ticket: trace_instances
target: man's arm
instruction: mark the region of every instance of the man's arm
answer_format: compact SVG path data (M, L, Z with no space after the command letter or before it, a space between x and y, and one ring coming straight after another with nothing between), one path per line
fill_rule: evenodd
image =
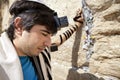
M73 20L75 21L75 24L69 28L63 33L59 35L53 37L52 40L51 51L56 51L58 46L59 46L71 37L74 32L79 28L82 27L83 22L82 11L80 10L78 11L77 12L77 13Z

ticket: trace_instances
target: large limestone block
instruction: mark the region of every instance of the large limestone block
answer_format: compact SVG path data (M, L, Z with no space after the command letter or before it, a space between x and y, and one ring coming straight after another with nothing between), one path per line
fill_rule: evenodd
M118 18L120 15L120 4L113 4L113 5L101 13L102 16L103 14L103 18L108 21L112 21L117 20L120 22Z
M108 37L103 37L98 40L94 46L94 50L95 52L92 56L90 62L90 71L94 73L99 73L103 75L108 75L120 78L120 36L118 35L114 36Z
M96 12L100 12L108 8L113 4L113 0L86 0L87 3L91 10L92 9L96 14Z
M95 26L92 30L92 35L98 38L100 34L101 35L106 35L104 36L110 35L108 36L113 35L119 35L120 33L120 26L119 28L120 24L120 23L115 21L114 23L114 21L110 21L100 22L96 21L95 24Z

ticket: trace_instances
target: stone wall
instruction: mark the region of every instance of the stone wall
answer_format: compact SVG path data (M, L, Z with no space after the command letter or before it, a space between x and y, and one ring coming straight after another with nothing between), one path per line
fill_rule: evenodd
M86 64L86 50L85 52L82 48L85 38L84 40L85 33L84 28L80 29L75 33L71 36L72 37L60 46L58 51L54 52L51 53L52 57L52 67L54 80L120 80L120 0L86 0L86 1L88 4L93 13L94 18L93 22L94 26L92 29L92 36L93 36L95 40L94 47L94 53L91 57L88 64L87 62ZM63 16L67 15L69 20L70 26L74 23L72 19L74 16L78 8L81 8L81 1L79 0L45 0L46 4L56 11L58 12L58 16ZM9 6L14 0L10 0L8 5L2 5L2 16L3 18L2 26L3 31L6 27L7 29L9 19L8 8ZM60 31L59 31L57 35L58 35L66 30L69 26L65 28L60 29L62 30ZM85 70L86 68L89 68L86 73Z
M16 0L1 0L1 12L2 22L1 27L2 25L2 31L6 29L7 27L8 29L9 24L8 26L10 17L9 12L9 8L10 6L13 2L14 1Z
M116 80L120 79L120 0L91 0L91 3L88 4L92 7L90 8L95 12L94 14L95 18L94 23L95 27L93 28L93 32L92 32L95 37L96 41L94 47L95 54L93 54L91 59L90 62L90 71L95 74L103 75L105 79L109 78L108 79ZM117 79L111 79L113 78L119 78ZM93 2L96 1L96 3Z
M69 40L64 43L59 47L59 51L52 53L52 59L53 73L55 80L119 80L120 78L120 0L86 0L86 1L88 4L93 13L94 19L94 23L93 21L94 26L92 30L92 37L93 35L95 39L94 48L94 54L91 56L89 64L87 63L86 65L86 52L82 49L82 45L83 47L85 33L84 28L77 31ZM80 0L64 0L60 1L56 0L46 0L47 4L56 10L59 14L60 15L67 15L70 21L70 24L73 24L72 19L75 12L81 5ZM87 64L88 68L89 66L89 71L86 73L84 70L84 69ZM65 29L61 29L63 30L59 32L61 33Z

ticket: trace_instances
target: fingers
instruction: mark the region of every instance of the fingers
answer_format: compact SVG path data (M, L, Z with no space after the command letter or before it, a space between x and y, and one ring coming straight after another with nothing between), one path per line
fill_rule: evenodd
M76 12L76 16L81 16L82 12L83 11L79 8Z
M72 19L75 21L80 23L84 23L83 22L82 10L80 9L79 8L76 12L76 16Z

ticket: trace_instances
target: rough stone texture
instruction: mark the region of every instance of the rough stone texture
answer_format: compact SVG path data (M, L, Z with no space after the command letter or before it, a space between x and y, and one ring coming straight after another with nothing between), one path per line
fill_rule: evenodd
M2 2L1 6L1 10L2 22L1 27L2 25L2 31L6 29L7 27L8 29L9 24L8 26L10 17L9 13L9 9L10 5L16 0L1 0L1 4Z
M120 0L103 0L108 2L106 3L109 3L109 5L107 4L99 5L100 8L99 9L91 5L95 3L88 4L90 5L92 10L95 12L94 15L95 19L94 17L94 26L95 26L92 31L92 33L96 40L94 47L94 52L95 52L92 56L91 58L89 68L90 66L90 72L92 72L94 74L98 74L104 76L102 77L106 79L119 80L120 78L120 19L119 21L120 13ZM104 7L105 7L105 9L101 8ZM97 0L93 0L96 1L97 3ZM106 76L108 77L103 77Z
M2 22L1 23L2 19L1 14L1 9L0 10L0 33L1 31L2 26L1 28L2 24L1 26ZM1 6L0 7L1 8Z
M89 62L86 62L86 50L85 52L82 48L85 38L84 40L85 32L83 27L83 29L79 29L76 33L73 34L69 40L64 43L59 47L59 51L53 52L51 53L52 57L52 67L54 80L120 80L120 0L86 0L89 6L93 13L94 19L94 23L93 21L94 26L92 29L92 35L95 39L94 49L94 53L91 57ZM45 0L46 4L56 11L57 11L59 17L67 15L69 20L70 25L71 24L75 24L74 23L72 19L73 18L75 14L77 9L81 7L81 3L80 0ZM2 5L3 6L1 12L2 10L3 23L2 21L2 26L3 31L7 26L8 24L7 22L9 19L8 12L8 8L9 6L14 0L10 0L9 3L9 5ZM62 28L61 31L59 31L57 35L58 35L66 30L67 26L66 28ZM87 72L85 72L87 67L89 67L89 69L87 69Z
M55 76L55 80L76 80L94 80L95 77L95 80L119 80L120 78L120 0L86 0L94 15L94 26L92 30L92 35L94 36L95 40L94 49L94 53L91 58L90 61L89 65L85 63L85 54L86 52L82 50L82 46L84 42L84 36L85 34L83 29L82 33L81 31L82 35L81 37L80 32L75 33L71 38L62 45L59 47L59 51L52 53L53 61L53 74L57 75L56 73L57 71L63 75L63 74L66 69L62 69L58 67L54 64L54 62L59 64L60 67L61 63L64 67L68 66L67 70L69 70L68 75L67 73L67 78L60 76L59 79L57 78L60 74L57 76ZM84 73L78 72L77 71L72 68L75 67L79 70L81 70L85 65L89 66L89 73L91 73L91 77L88 78L88 75L84 75L85 77L80 76L81 74L85 74ZM56 0L56 3L54 4L58 4L57 6L61 5L59 1ZM62 11L61 6L58 11L61 13L62 13L63 9ZM63 1L62 5L69 3ZM69 7L73 6L72 3L71 4ZM73 10L77 9L76 6ZM92 76L95 76L94 79ZM57 68L58 70L54 69ZM70 10L72 9L71 7ZM68 67L71 66L70 68ZM52 3L54 3L53 1ZM53 7L54 9L54 6ZM66 76L66 73L65 74ZM87 79L86 78L87 76Z

